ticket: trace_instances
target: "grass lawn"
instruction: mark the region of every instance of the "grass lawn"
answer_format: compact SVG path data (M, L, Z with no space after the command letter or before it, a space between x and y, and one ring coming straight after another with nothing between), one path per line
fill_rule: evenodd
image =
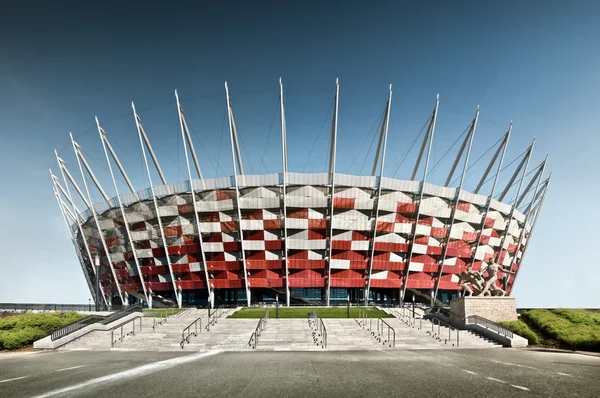
M51 331L83 318L86 316L75 312L51 312L47 313L37 313L11 314L4 316L0 319L0 350L13 350L30 344L39 339L46 337Z
M316 308L317 316L324 318L347 318L347 307L293 307L289 308L283 307L279 307L279 318L307 318ZM259 307L243 308L227 318L253 318L257 319L262 318L265 314L267 308ZM359 309L367 311L368 315L374 318L391 318L393 316L386 313L373 307L350 307L350 318L358 318ZM269 308L269 318L276 318L276 308Z
M152 309L143 309L144 317L160 316L162 312L163 316L166 310L169 317L173 314L176 314L183 311L187 310L189 308L170 308L166 309L162 308L156 308Z
M600 352L600 313L586 310L562 309L549 310L547 309L534 309L521 312L521 319L538 331L546 338L557 341L561 348Z
M531 345L539 345L541 341L540 337L533 331L531 329L525 322L518 320L519 321L505 322L497 322L501 325L508 328L518 335L527 339L530 346Z

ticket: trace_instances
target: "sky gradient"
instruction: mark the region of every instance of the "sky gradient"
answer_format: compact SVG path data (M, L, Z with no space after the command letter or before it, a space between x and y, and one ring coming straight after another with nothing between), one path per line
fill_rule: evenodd
M173 7L138 5L25 2L4 7L0 19L0 168L0 207L2 260L0 264L0 302L86 303L90 295L52 192L48 169L58 172L53 152L56 147L72 172L79 175L67 134L73 132L108 194L114 194L94 120L97 114L138 191L148 187L130 103L133 99L170 183L188 180L173 92L178 89L205 177L230 174L232 170L223 83L227 80L239 130L246 174L273 173L281 170L277 79L284 78L290 171L325 172L335 79L340 78L339 137L337 172L369 175L375 148L365 157L385 105L389 83L394 89L385 175L408 180L416 157L416 148L399 164L433 108L436 94L440 93L440 108L431 162L438 165L427 180L442 185L458 148L443 156L472 119L479 104L482 110L472 154L473 162L501 137L513 119L514 127L505 164L519 156L536 136L532 168L549 155L548 171L553 173L551 188L513 292L519 307L600 307L595 233L600 227L598 204L600 181L598 92L600 88L599 2L507 1L494 5L483 2L273 2L251 2L210 2ZM467 173L466 189L473 189L486 164L484 159ZM500 186L507 183L513 169L509 168L501 175Z

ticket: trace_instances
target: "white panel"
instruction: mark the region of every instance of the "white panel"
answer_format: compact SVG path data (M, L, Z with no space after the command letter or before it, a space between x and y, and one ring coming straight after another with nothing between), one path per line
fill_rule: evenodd
M265 244L263 240L244 240L244 249L247 250L265 250Z
M110 255L111 259L113 262L117 262L124 261L124 254L122 253L111 253Z
M339 240L352 241L352 231L334 231L334 238L335 240Z
M390 257L390 262L404 262L405 260L403 257L397 254L392 252L393 253L389 253Z
M263 220L242 220L241 223L242 230L263 230L264 228Z
M426 254L427 252L427 245L417 244L413 244L413 254Z
M138 258L149 258L153 257L153 254L151 249L136 249L136 253Z
M423 270L424 264L411 262L409 266L409 271L418 272L422 272Z
M457 258L455 257L451 257L453 258L446 258L444 262L444 265L451 266L455 266L456 264Z
M431 235L431 228L430 226L422 225L417 225L416 230L416 235L427 236Z
M308 230L304 229L292 234L293 233L288 232L288 239L301 239L308 240Z
M308 220L306 219L289 218L287 219L286 220L286 228L289 229L308 229Z
M287 184L292 185L329 185L329 174L327 173L310 174L296 173L292 173L288 172L286 175Z
M475 257L476 260L483 260L485 256L485 254L490 254L494 253L494 252L493 248L487 245L482 245L478 247Z
M369 210L374 209L375 205L375 203L374 199L369 199L367 200L359 200L355 201L354 207L355 209L364 210Z
M455 215L455 219L461 221L469 222L471 223L480 224L483 216L479 214L469 213L464 212L460 210L456 210Z
M221 224L218 222L201 222L200 228L202 233L208 233L221 232Z
M509 214L512 206L500 202L494 199L492 199L490 204L490 208L496 210L497 210L505 214Z
M323 219L325 218L323 213L320 212L309 208L308 211L308 218L311 219Z
M228 222L233 221L233 217L225 213L221 212L220 211L218 215L219 217L219 221L222 222Z
M202 187L202 183L199 179L193 180L193 184L194 190L199 191L211 189L217 189L230 188L234 187L233 180L232 176L227 176L225 177L214 178L208 179L204 179L204 184L205 188Z
M381 185L382 189L386 189L405 192L419 192L420 181L414 181L398 180L385 177L381 177Z
M279 219L279 215L275 213L265 209L263 209L263 220L272 220Z
M131 240L134 241L145 240L150 239L148 231L131 231L130 234Z
M279 174L273 173L275 174L259 175L238 175L237 177L238 187L263 186L276 186L279 182Z
M377 218L378 222L395 222L396 218L396 213L380 214L382 213L380 213Z
M523 223L525 219L525 215L517 210L515 209L513 216L518 222Z
M388 275L389 271L373 271L371 277L371 279L384 280L388 278Z
M376 177L372 176L356 176L352 175L340 174L336 173L334 177L334 181L336 186L340 185L343 186L351 186L369 188L374 188L376 184Z
M324 255L314 251L310 250L308 252L308 259L311 260L321 260L325 258L325 256Z
M241 260L241 255L237 252L233 253L229 252L225 252L224 255L225 261L237 261Z
M221 242L205 242L203 243L204 251L207 252L220 252L224 251L223 243Z
M319 240L290 239L288 237L287 244L287 249L304 250L314 250L325 249L327 245L327 241L325 239Z
M397 233L403 233L408 234L412 233L413 224L401 223L396 223L394 226L394 232Z
M424 194L452 199L455 197L456 192L456 188L451 188L439 186L425 182L424 187Z
M487 196L471 193L467 191L463 190L461 190L459 197L460 200L465 202L472 203L479 206L485 206L487 202Z
M360 251L364 251L369 250L369 241L352 241L351 244L351 250Z
M457 275L453 274L451 276L451 280L449 281L457 283L459 282L459 277Z
M110 220L99 220L100 229L102 230L113 229L115 228L115 225L113 220L112 219Z
M397 243L406 243L407 241L406 239L399 235L395 233L389 233L387 234L377 235L375 239L376 242Z
M371 198L371 194L363 189L355 187L347 188L341 188L336 186L336 191L334 196L341 198L350 198L362 200L367 200Z
M382 194L379 201L384 200L393 202L408 203L412 203L413 199L408 195L404 193L396 191L392 191L394 192L382 192ZM395 206L394 209L395 211Z
M191 272L197 272L202 271L204 270L201 264L202 263L196 262L191 262L193 263L189 263L189 268Z
M330 262L330 268L333 269L350 269L350 260L332 259Z
M273 233L269 231L264 231L264 240L267 241L279 240L280 238L278 235ZM302 232L306 232L308 231L304 231Z
M289 209L290 207L307 208L326 208L328 204L327 201L327 197L310 197L296 196L292 196L288 194L286 200L286 205Z
M221 234L222 238L222 241L225 242L232 242L237 240L236 238L238 234L236 232L234 236L234 234L224 233L223 233Z
M268 198L254 198L240 197L239 200L240 208L245 209L252 209L275 208L279 208L281 203L280 199L278 197Z

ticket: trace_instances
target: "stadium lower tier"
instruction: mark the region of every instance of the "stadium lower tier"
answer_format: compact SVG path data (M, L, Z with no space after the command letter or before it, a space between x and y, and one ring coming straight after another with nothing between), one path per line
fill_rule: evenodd
M305 174L287 173L285 192L282 183L282 175L238 176L236 185L232 177L192 182L194 197L189 182L154 187L154 198L148 190L120 196L125 214L116 201L98 203L80 215L82 222L73 224L80 261L91 291L95 295L96 258L98 262L100 291L105 303L147 301L150 294L186 303L203 303L212 295L214 300L239 303L266 300L278 294L307 301L330 302L352 298L359 301L367 296L376 301L398 301L402 290L425 297L437 290L439 299L446 299L460 292L459 275L469 266L480 271L488 259L495 259L503 269L518 272L531 228L524 215L512 207L485 196L420 182L336 174L333 195L327 174ZM496 285L510 294L515 275L500 272Z

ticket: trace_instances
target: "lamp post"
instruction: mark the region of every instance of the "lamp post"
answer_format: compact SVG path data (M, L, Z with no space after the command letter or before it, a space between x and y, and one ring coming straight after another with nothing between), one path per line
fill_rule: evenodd
M88 311L91 312L91 298L89 298L88 301Z
M413 318L415 318L415 295L413 292L412 301L412 306Z

